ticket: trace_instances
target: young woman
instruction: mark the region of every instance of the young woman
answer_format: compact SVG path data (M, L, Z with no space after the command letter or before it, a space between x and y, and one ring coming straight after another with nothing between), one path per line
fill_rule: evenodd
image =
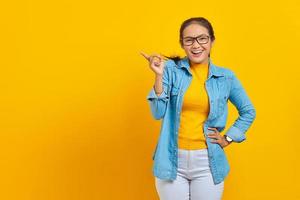
M150 104L152 114L155 119L163 119L158 142L152 158L154 160L153 173L155 177L155 183L158 194L161 200L221 200L224 188L224 180L229 172L229 164L223 148L234 142L240 143L246 139L245 134L255 119L256 111L240 82L232 70L213 64L210 56L210 52L215 40L214 31L209 21L202 17L189 19L183 22L180 29L180 44L186 54L185 58L175 57L168 57L157 54L149 55L141 53L149 62L149 66L155 74L155 83L147 97ZM228 99L237 108L239 116L224 135L219 134L224 130L228 113Z

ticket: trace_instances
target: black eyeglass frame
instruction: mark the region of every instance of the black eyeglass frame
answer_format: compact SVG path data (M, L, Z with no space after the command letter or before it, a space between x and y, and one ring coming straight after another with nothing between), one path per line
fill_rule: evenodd
M188 37L190 36L182 38L181 41L184 46L190 46L194 44L195 40L197 41L199 45L203 44L207 44L209 42L210 36L205 34L201 34L203 35L200 35L196 37ZM192 39L193 40L191 44L187 45L185 44L184 40L188 38L188 39ZM200 42L199 39L202 38L204 37L209 40L205 41L207 42Z

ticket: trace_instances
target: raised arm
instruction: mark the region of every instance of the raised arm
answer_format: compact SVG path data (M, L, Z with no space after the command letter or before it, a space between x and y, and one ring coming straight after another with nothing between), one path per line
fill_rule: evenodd
M151 112L153 116L156 120L158 120L164 117L167 106L167 102L169 101L168 90L170 86L169 82L169 78L170 74L168 67L165 67L164 71L162 76L156 76L154 85L151 89L147 97L147 99L150 104ZM162 91L160 94L156 94L156 93L155 89L157 85L159 87L160 84L162 87Z

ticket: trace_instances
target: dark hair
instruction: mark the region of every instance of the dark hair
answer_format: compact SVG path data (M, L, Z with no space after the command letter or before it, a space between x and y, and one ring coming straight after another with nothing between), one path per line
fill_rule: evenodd
M208 30L209 35L212 41L216 40L215 39L214 31L212 26L211 24L206 18L202 17L195 17L185 20L181 25L180 30L179 41L181 46L183 46L183 32L186 27L192 24L198 24L204 27ZM172 59L176 64L179 60L183 59L181 57L177 55L171 56L167 56L163 55L167 58ZM209 56L210 58L210 53Z

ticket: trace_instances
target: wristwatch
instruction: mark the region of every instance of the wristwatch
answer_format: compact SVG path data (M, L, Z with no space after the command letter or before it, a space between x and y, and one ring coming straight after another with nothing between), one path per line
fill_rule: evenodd
M230 136L224 135L226 140L226 141L231 142L233 141L232 138L228 137Z

